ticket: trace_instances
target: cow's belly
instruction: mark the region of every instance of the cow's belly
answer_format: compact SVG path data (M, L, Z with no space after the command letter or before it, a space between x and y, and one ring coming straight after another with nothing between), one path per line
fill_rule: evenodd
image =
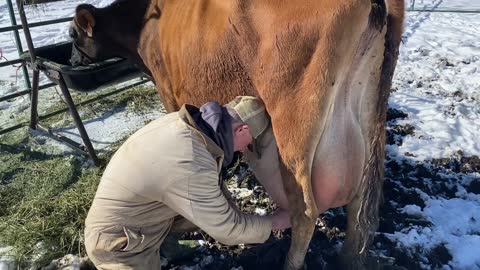
M349 203L356 193L358 187L361 180L365 159L366 146L360 125L352 112L348 110L343 106L335 106L339 109L333 109L332 114L327 123L324 131L319 143L316 148L315 157L312 166L312 189L318 209L322 212L331 207L338 207Z

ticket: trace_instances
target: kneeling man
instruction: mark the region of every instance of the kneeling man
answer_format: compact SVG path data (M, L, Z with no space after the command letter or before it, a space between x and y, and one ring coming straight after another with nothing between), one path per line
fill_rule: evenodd
M201 229L223 244L230 245L245 243L262 243L268 239L272 229L284 229L290 227L290 220L286 210L287 204L278 167L278 154L264 105L259 99L252 97L239 97L227 105L221 106L216 102L210 102L199 108L185 104L180 111L166 115L150 123L131 136L117 151L106 168L86 220L85 239L87 253L98 269L160 269L160 250L165 239L171 232L183 232ZM244 152L255 174L280 209L270 216L259 216L242 213L227 199L229 195L222 183L221 174L232 162L235 151Z

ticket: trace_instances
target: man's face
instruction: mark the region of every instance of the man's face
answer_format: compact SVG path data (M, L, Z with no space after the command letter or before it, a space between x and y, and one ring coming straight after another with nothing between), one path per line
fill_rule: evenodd
M233 127L233 135L234 151L238 151L243 152L247 149L248 145L252 143L253 139L250 132L249 126L246 124L240 124L240 125Z

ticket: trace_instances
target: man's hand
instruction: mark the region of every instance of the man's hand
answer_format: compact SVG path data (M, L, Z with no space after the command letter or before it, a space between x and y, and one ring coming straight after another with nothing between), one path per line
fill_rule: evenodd
M275 230L283 230L291 227L290 215L289 215L288 211L282 209L278 209L272 216L272 229Z

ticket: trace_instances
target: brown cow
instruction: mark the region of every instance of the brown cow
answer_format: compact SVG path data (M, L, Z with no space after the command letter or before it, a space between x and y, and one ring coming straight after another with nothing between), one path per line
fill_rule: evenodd
M152 76L168 111L177 111L184 102L199 105L211 100L225 103L239 95L259 96L265 103L272 120L272 124L282 161L281 171L292 214L292 241L285 265L287 269L301 269L318 215L329 208L347 205L348 217L347 234L342 253L345 268L358 269L363 267L368 248L378 224L378 209L382 187L387 100L400 43L404 11L404 0L306 0L294 1L272 0L199 0L195 1L131 0L119 0L107 7L98 9L88 5L78 6L71 33L80 56L95 60L113 53L129 58L138 63Z

